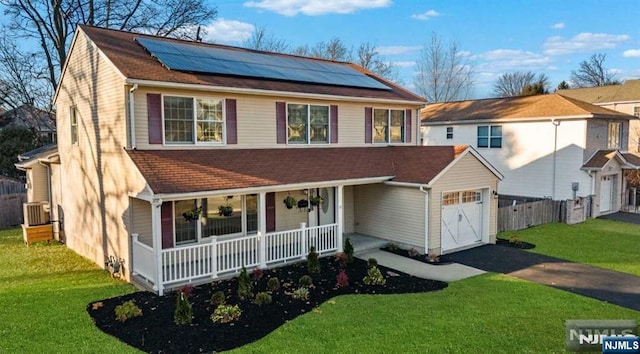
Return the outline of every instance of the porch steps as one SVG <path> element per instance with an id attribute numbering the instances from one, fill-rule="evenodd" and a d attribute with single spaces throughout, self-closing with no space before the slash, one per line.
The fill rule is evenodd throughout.
<path id="1" fill-rule="evenodd" d="M 360 234 L 350 234 L 346 235 L 344 239 L 349 238 L 354 247 L 354 254 L 358 254 L 363 253 L 370 250 L 378 249 L 387 245 L 390 241 L 382 239 L 366 235 Z"/>

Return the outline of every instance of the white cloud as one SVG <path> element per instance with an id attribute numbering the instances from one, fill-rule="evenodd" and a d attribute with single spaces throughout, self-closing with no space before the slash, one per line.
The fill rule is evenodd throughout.
<path id="1" fill-rule="evenodd" d="M 208 42 L 227 43 L 239 43 L 250 37 L 255 28 L 255 26 L 251 24 L 234 20 L 228 20 L 223 18 L 219 18 L 207 26 L 205 28 L 206 33 L 203 39 Z"/>
<path id="2" fill-rule="evenodd" d="M 557 23 L 556 23 L 550 26 L 550 28 L 555 29 L 561 29 L 565 28 L 565 23 L 561 22 Z"/>
<path id="3" fill-rule="evenodd" d="M 629 40 L 631 37 L 627 35 L 617 35 L 602 33 L 593 33 L 585 32 L 568 39 L 558 36 L 549 37 L 544 45 L 544 53 L 547 55 L 564 55 L 579 52 L 591 52 L 597 50 L 614 48 L 620 43 Z"/>
<path id="4" fill-rule="evenodd" d="M 552 65 L 553 61 L 550 57 L 523 50 L 498 49 L 475 55 L 470 58 L 476 61 L 476 69 L 480 76 L 478 82 L 486 84 L 493 81 L 500 75 L 507 72 L 520 71 L 531 71 L 536 72 L 541 71 L 552 70 L 556 67 Z"/>
<path id="5" fill-rule="evenodd" d="M 636 58 L 640 57 L 640 49 L 631 49 L 623 52 L 623 57 L 628 58 Z"/>
<path id="6" fill-rule="evenodd" d="M 416 62 L 414 61 L 393 61 L 395 62 L 391 62 L 396 66 L 402 68 L 408 68 L 412 67 L 416 65 Z"/>
<path id="7" fill-rule="evenodd" d="M 441 14 L 434 10 L 429 10 L 425 12 L 420 14 L 415 14 L 411 15 L 411 18 L 421 20 L 428 20 L 431 18 L 436 17 L 440 15 Z"/>
<path id="8" fill-rule="evenodd" d="M 420 50 L 421 46 L 381 46 L 376 48 L 376 51 L 381 55 L 399 55 L 408 53 Z"/>
<path id="9" fill-rule="evenodd" d="M 243 4 L 246 7 L 251 7 L 275 12 L 285 16 L 294 16 L 300 14 L 311 16 L 334 13 L 341 14 L 349 14 L 362 9 L 367 9 L 388 7 L 392 5 L 392 0 L 262 0 L 258 1 L 248 1 Z"/>

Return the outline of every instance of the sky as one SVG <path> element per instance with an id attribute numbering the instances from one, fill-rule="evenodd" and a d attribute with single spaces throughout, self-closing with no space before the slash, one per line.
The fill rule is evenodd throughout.
<path id="1" fill-rule="evenodd" d="M 422 49 L 434 32 L 445 41 L 455 41 L 462 55 L 468 56 L 476 71 L 476 85 L 472 98 L 491 97 L 493 82 L 504 73 L 522 71 L 547 74 L 553 89 L 563 80 L 569 81 L 572 70 L 577 70 L 580 63 L 596 53 L 606 53 L 605 67 L 614 73 L 619 80 L 640 78 L 640 0 L 573 0 L 551 1 L 535 0 L 485 1 L 471 0 L 427 1 L 422 0 L 257 0 L 217 1 L 210 0 L 210 4 L 217 7 L 218 17 L 207 26 L 205 41 L 238 46 L 257 28 L 264 28 L 274 37 L 285 41 L 293 48 L 307 44 L 311 45 L 338 37 L 355 50 L 361 43 L 369 42 L 375 45 L 379 54 L 398 68 L 404 87 L 414 91 L 415 63 Z"/>

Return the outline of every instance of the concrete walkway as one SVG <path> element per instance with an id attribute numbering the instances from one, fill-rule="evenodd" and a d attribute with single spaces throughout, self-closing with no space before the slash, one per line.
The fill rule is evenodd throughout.
<path id="1" fill-rule="evenodd" d="M 449 260 L 487 271 L 508 274 L 515 277 L 542 284 L 625 307 L 633 310 L 640 311 L 640 277 L 628 274 L 568 261 L 557 258 L 533 253 L 506 246 L 489 245 L 479 247 L 451 254 L 445 257 Z"/>
<path id="2" fill-rule="evenodd" d="M 365 260 L 371 258 L 375 258 L 380 265 L 397 270 L 401 272 L 425 279 L 437 280 L 447 282 L 455 281 L 485 273 L 485 271 L 461 264 L 454 263 L 441 265 L 432 265 L 388 252 L 377 250 L 371 250 L 356 254 L 356 257 Z"/>

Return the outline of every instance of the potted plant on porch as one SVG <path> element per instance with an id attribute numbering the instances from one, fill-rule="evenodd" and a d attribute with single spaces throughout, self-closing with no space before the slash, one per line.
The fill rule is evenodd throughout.
<path id="1" fill-rule="evenodd" d="M 296 199 L 289 195 L 283 201 L 283 202 L 287 208 L 287 209 L 291 209 L 295 206 L 297 202 Z"/>
<path id="2" fill-rule="evenodd" d="M 324 201 L 323 197 L 318 195 L 316 196 L 311 196 L 310 199 L 309 199 L 312 206 L 317 206 L 323 203 Z"/>
<path id="3" fill-rule="evenodd" d="M 192 209 L 185 212 L 182 215 L 186 221 L 193 221 L 198 220 L 202 211 L 202 207 L 198 207 L 193 209 Z"/>
<path id="4" fill-rule="evenodd" d="M 225 200 L 225 205 L 221 205 L 218 207 L 219 213 L 220 216 L 224 216 L 227 217 L 232 216 L 234 210 L 232 205 L 229 204 L 229 199 L 233 199 L 233 196 L 228 196 L 224 198 Z"/>

